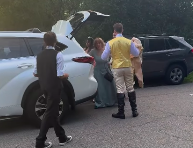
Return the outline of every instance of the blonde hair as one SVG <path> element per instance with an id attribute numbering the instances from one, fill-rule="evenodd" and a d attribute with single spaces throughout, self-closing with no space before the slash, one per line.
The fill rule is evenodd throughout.
<path id="1" fill-rule="evenodd" d="M 137 48 L 141 50 L 143 50 L 143 47 L 141 41 L 137 38 L 133 37 L 132 40 Z"/>
<path id="2" fill-rule="evenodd" d="M 102 38 L 96 38 L 94 41 L 94 48 L 97 49 L 97 44 L 100 43 L 101 43 L 103 48 L 105 47 L 105 43 Z"/>

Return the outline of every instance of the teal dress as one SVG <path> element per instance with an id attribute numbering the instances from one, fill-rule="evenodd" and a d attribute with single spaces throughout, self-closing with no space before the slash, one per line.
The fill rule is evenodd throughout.
<path id="1" fill-rule="evenodd" d="M 94 49 L 92 50 L 91 50 L 89 54 L 94 57 L 95 61 L 94 74 L 94 76 L 98 83 L 98 89 L 97 96 L 95 98 L 95 108 L 101 108 L 113 106 L 117 103 L 117 93 L 115 83 L 114 81 L 110 82 L 104 78 L 104 76 L 108 70 L 110 73 L 111 71 L 108 63 L 110 62 L 102 60 L 100 55 L 98 55 L 96 50 Z"/>

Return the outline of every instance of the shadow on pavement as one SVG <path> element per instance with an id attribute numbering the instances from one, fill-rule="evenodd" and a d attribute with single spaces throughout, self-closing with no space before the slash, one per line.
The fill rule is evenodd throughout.
<path id="1" fill-rule="evenodd" d="M 94 107 L 94 103 L 91 101 L 87 101 L 89 102 L 86 102 L 77 106 L 75 111 L 73 111 L 69 110 L 68 115 L 67 115 L 65 120 L 63 121 L 62 125 L 66 125 L 71 124 L 89 119 L 91 114 L 88 112 L 95 112 Z M 21 118 L 17 118 L 5 120 L 0 120 L 0 133 L 3 134 L 13 133 L 21 131 L 32 130 L 37 129 L 29 124 L 24 118 L 20 117 Z M 155 80 L 145 80 L 145 88 L 148 87 L 154 87 L 166 85 L 166 83 L 162 80 L 159 79 Z M 115 107 L 111 107 L 112 110 Z M 96 111 L 100 110 L 102 109 L 98 109 Z M 136 83 L 136 87 L 137 89 L 137 85 Z M 104 109 L 108 109 L 110 108 L 106 108 Z M 115 108 L 117 108 L 116 105 Z M 103 108 L 102 110 L 104 110 Z"/>
<path id="2" fill-rule="evenodd" d="M 164 79 L 162 78 L 158 79 L 145 79 L 144 82 L 144 88 L 150 87 L 154 87 L 165 86 L 167 85 Z M 138 83 L 136 79 L 135 82 L 135 88 L 138 88 Z"/>
<path id="3" fill-rule="evenodd" d="M 64 125 L 71 124 L 77 122 L 83 121 L 89 119 L 90 117 L 90 113 L 88 112 L 95 112 L 93 111 L 94 109 L 94 104 L 91 99 L 90 101 L 88 101 L 84 103 L 77 105 L 75 110 L 74 111 L 70 110 L 63 123 Z"/>
<path id="4" fill-rule="evenodd" d="M 27 122 L 27 120 L 22 117 L 18 117 L 20 118 L 12 118 L 5 120 L 0 120 L 0 134 L 4 134 L 15 133 L 25 131 L 37 129 L 39 128 L 34 127 Z M 65 120 L 63 121 L 62 125 L 74 123 L 81 121 L 87 120 L 90 117 L 89 112 L 94 110 L 94 103 L 91 101 L 87 101 L 89 102 L 86 102 L 77 106 L 75 111 L 69 110 L 68 115 L 67 115 Z"/>
<path id="5" fill-rule="evenodd" d="M 4 120 L 0 120 L 0 131 L 1 131 L 0 133 L 3 134 L 11 133 L 15 132 L 28 130 L 31 129 L 35 129 L 31 126 L 25 121 L 24 120 L 22 117 L 18 117 L 20 118 L 16 118 Z"/>

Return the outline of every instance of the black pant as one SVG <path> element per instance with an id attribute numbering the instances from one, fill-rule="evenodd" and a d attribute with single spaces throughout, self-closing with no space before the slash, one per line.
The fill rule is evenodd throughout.
<path id="1" fill-rule="evenodd" d="M 39 136 L 36 139 L 36 148 L 42 148 L 47 138 L 46 135 L 50 127 L 53 125 L 57 138 L 58 136 L 60 141 L 66 141 L 67 137 L 65 134 L 65 132 L 61 125 L 60 125 L 58 117 L 59 115 L 59 104 L 61 96 L 61 90 L 59 89 L 55 89 L 57 90 L 45 91 L 44 90 L 44 94 L 47 100 L 47 108 L 44 115 L 41 125 Z"/>

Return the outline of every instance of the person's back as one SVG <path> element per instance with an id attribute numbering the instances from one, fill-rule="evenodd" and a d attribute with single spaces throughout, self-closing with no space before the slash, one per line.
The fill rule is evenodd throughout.
<path id="1" fill-rule="evenodd" d="M 57 41 L 56 34 L 52 32 L 48 32 L 44 34 L 44 42 L 46 47 L 45 48 L 37 57 L 37 63 L 34 70 L 34 76 L 39 78 L 39 82 L 43 93 L 46 99 L 46 110 L 43 117 L 41 124 L 40 131 L 38 137 L 36 138 L 36 142 L 35 147 L 38 148 L 48 148 L 52 147 L 52 143 L 50 142 L 47 143 L 45 142 L 47 138 L 46 136 L 48 131 L 51 126 L 54 126 L 55 133 L 59 140 L 59 144 L 62 146 L 71 141 L 73 137 L 69 136 L 66 136 L 65 132 L 61 125 L 60 124 L 58 119 L 59 113 L 59 108 L 58 106 L 60 102 L 61 98 L 62 85 L 60 79 L 63 79 L 68 78 L 68 74 L 65 74 L 63 70 L 64 64 L 64 62 L 63 55 L 55 50 L 55 46 Z"/>
<path id="2" fill-rule="evenodd" d="M 114 30 L 114 36 L 116 36 L 116 37 L 107 43 L 104 51 L 101 57 L 103 60 L 107 60 L 111 53 L 112 61 L 112 70 L 117 89 L 118 107 L 118 113 L 114 114 L 112 114 L 112 117 L 116 118 L 125 119 L 124 109 L 125 103 L 124 101 L 125 97 L 125 87 L 126 87 L 128 94 L 129 99 L 132 110 L 133 117 L 137 117 L 138 116 L 136 100 L 136 96 L 135 91 L 133 87 L 133 73 L 130 55 L 131 54 L 135 56 L 139 56 L 139 50 L 135 47 L 134 43 L 127 39 L 123 37 L 122 33 L 123 31 L 123 26 L 121 23 L 117 23 L 113 26 Z"/>
<path id="3" fill-rule="evenodd" d="M 127 39 L 124 37 L 117 37 L 115 38 L 110 41 L 109 40 L 109 44 L 111 48 L 112 63 L 112 67 L 113 69 L 122 68 L 131 67 L 132 65 L 131 66 L 130 54 L 131 40 Z"/>
<path id="4" fill-rule="evenodd" d="M 56 88 L 60 88 L 61 86 L 61 80 L 57 75 L 57 63 L 56 59 L 58 52 L 56 50 L 52 50 L 48 49 L 47 50 L 43 50 L 37 57 L 37 70 L 40 83 L 42 91 L 43 90 L 48 90 L 48 91 Z"/>

